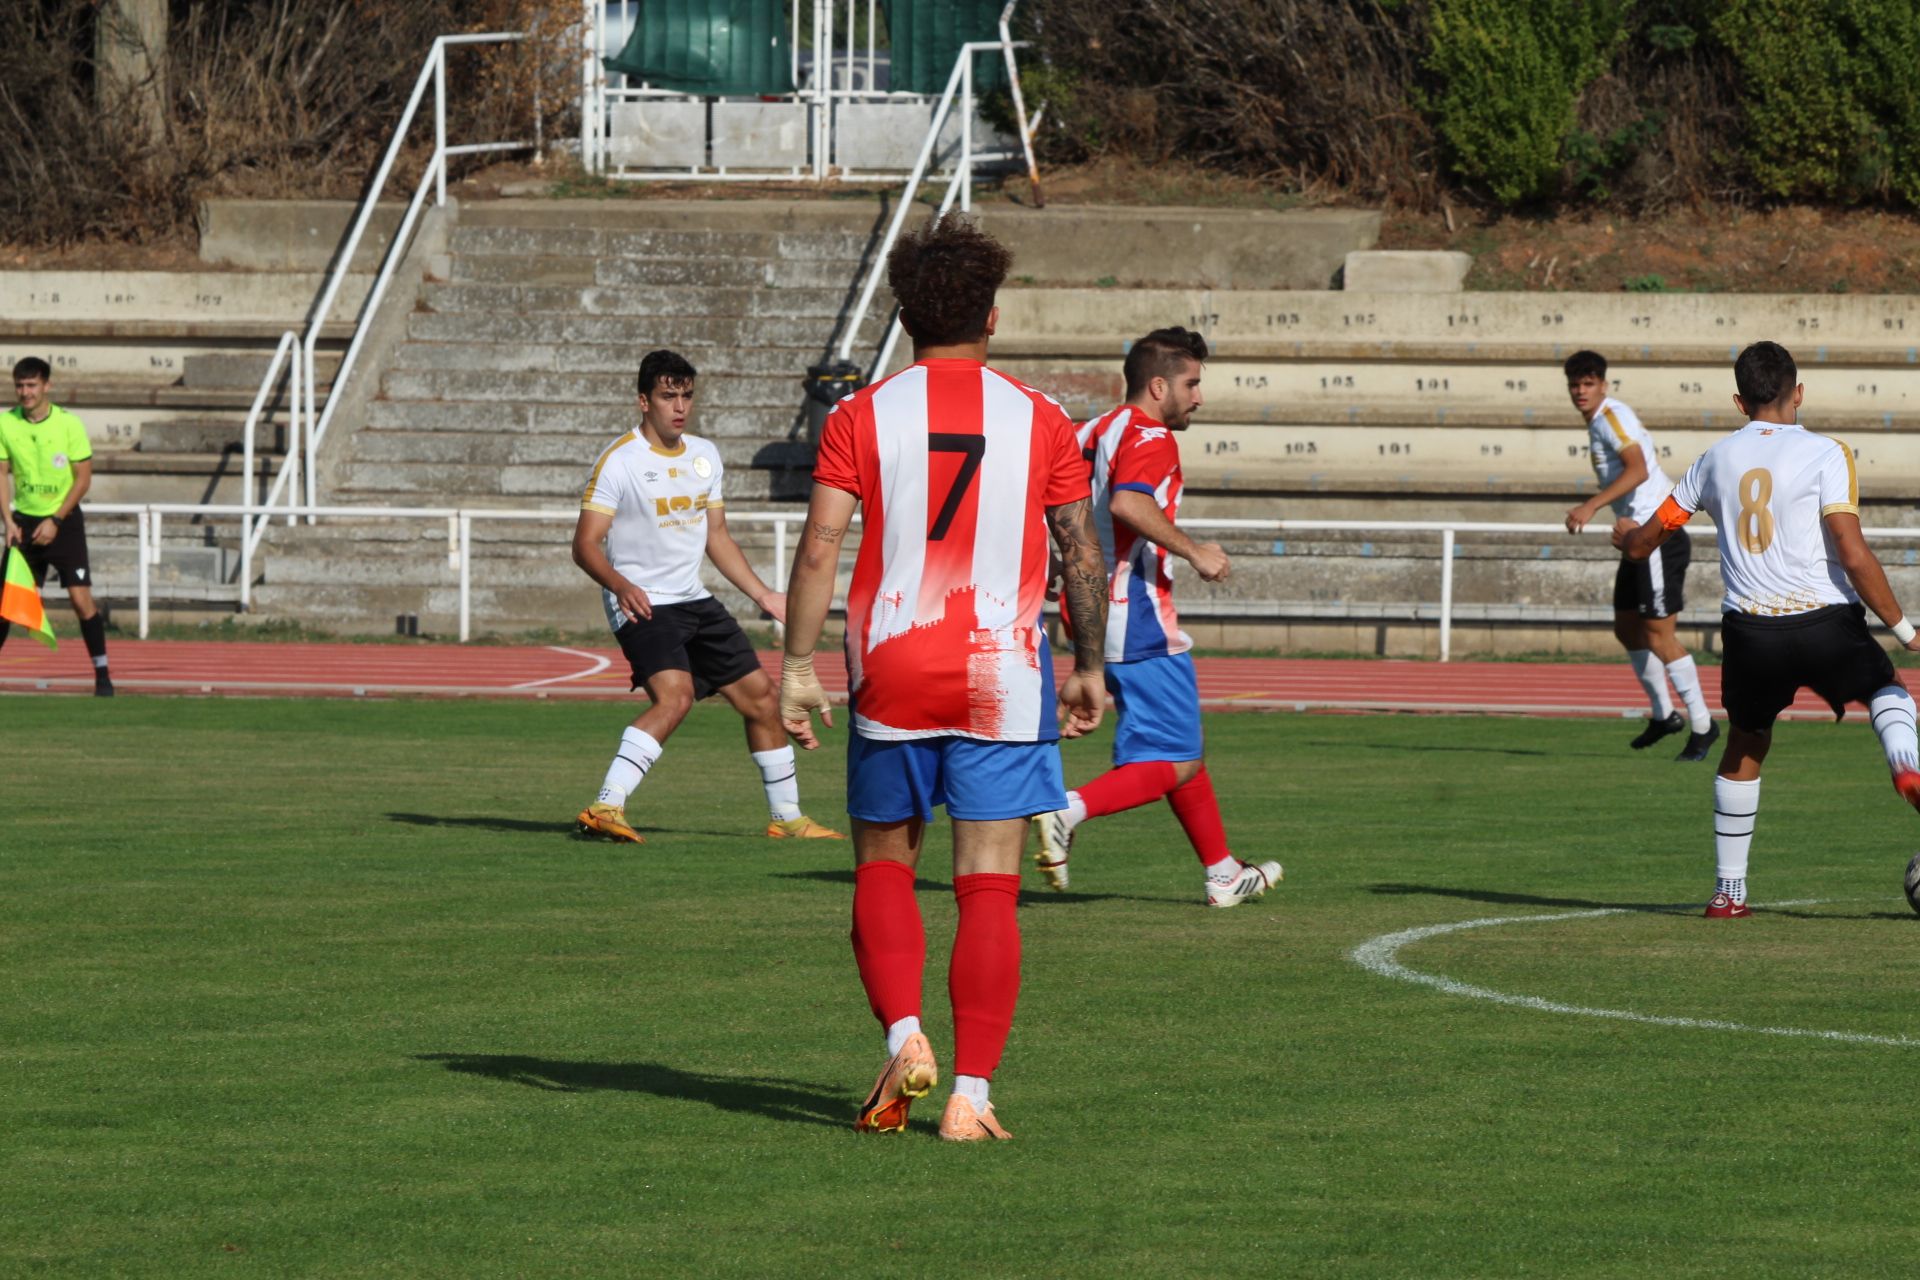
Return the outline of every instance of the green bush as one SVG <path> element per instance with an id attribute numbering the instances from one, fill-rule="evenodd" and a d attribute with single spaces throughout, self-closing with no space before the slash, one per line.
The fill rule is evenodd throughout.
<path id="1" fill-rule="evenodd" d="M 1743 154 L 1756 185 L 1767 194 L 1857 201 L 1892 196 L 1909 205 L 1920 205 L 1920 95 L 1914 80 L 1920 65 L 1920 9 L 1910 0 L 1730 0 L 1714 24 L 1714 33 L 1738 65 L 1748 124 Z"/>
<path id="2" fill-rule="evenodd" d="M 1455 173 L 1486 188 L 1500 203 L 1515 204 L 1556 194 L 1581 91 L 1607 68 L 1626 34 L 1627 0 L 1432 0 L 1428 14 L 1429 49 L 1426 65 L 1442 82 L 1430 105 Z"/>

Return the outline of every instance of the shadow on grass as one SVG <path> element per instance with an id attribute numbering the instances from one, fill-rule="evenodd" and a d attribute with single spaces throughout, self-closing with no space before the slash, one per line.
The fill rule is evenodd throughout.
<path id="1" fill-rule="evenodd" d="M 390 821 L 415 826 L 473 828 L 513 833 L 566 833 L 571 831 L 571 821 L 533 820 L 484 815 L 462 816 L 434 815 L 414 813 L 391 812 L 386 815 Z"/>
<path id="2" fill-rule="evenodd" d="M 1497 905 L 1523 905 L 1680 915 L 1699 915 L 1705 901 L 1685 903 L 1641 903 L 1522 893 L 1507 891 L 1396 883 L 1381 883 L 1371 886 L 1371 892 L 1382 895 L 1448 897 Z M 1913 918 L 1912 912 L 1831 912 L 1770 905 L 1757 902 L 1753 904 L 1754 913 L 1802 919 L 1837 920 L 1882 920 Z"/>
<path id="3" fill-rule="evenodd" d="M 1188 899 L 1105 893 L 1034 891 L 1023 889 L 1020 898 L 1021 906 L 1028 906 L 1115 901 L 1186 904 Z M 855 880 L 854 870 L 842 869 L 799 871 L 773 873 L 775 878 L 806 880 L 852 886 Z M 915 888 L 921 891 L 951 891 L 951 883 L 916 877 Z"/>
<path id="4" fill-rule="evenodd" d="M 613 1063 L 553 1060 L 521 1055 L 435 1053 L 415 1055 L 418 1061 L 439 1064 L 447 1070 L 551 1092 L 611 1091 L 641 1093 L 710 1105 L 719 1109 L 752 1114 L 779 1121 L 849 1127 L 857 1100 L 844 1091 L 807 1082 L 773 1077 L 739 1077 L 693 1072 L 651 1062 Z"/>
<path id="5" fill-rule="evenodd" d="M 488 815 L 454 816 L 391 812 L 385 816 L 391 821 L 412 826 L 470 828 L 517 834 L 561 834 L 590 843 L 616 843 L 581 835 L 574 827 L 572 821 L 532 820 Z M 750 830 L 723 831 L 657 826 L 640 823 L 634 828 L 642 834 L 695 835 L 728 839 L 761 838 L 760 833 Z"/>

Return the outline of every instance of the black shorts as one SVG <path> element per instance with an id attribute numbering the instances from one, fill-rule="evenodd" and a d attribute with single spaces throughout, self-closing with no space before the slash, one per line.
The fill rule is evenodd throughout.
<path id="1" fill-rule="evenodd" d="M 38 586 L 43 585 L 49 569 L 55 570 L 61 588 L 92 587 L 83 513 L 78 507 L 59 523 L 54 539 L 45 546 L 33 545 L 32 536 L 47 517 L 27 516 L 15 511 L 13 518 L 21 533 L 20 548 Z"/>
<path id="2" fill-rule="evenodd" d="M 711 598 L 653 607 L 651 619 L 629 619 L 615 634 L 630 665 L 633 688 L 641 688 L 654 674 L 669 670 L 689 671 L 693 678 L 695 699 L 700 699 L 761 669 L 758 658 L 744 630 L 716 599 Z"/>
<path id="3" fill-rule="evenodd" d="M 1613 603 L 1615 612 L 1635 612 L 1645 618 L 1664 618 L 1678 614 L 1684 606 L 1684 583 L 1691 557 L 1691 542 L 1685 530 L 1680 529 L 1645 561 L 1636 561 L 1623 556 L 1617 571 Z"/>
<path id="4" fill-rule="evenodd" d="M 1735 613 L 1723 614 L 1722 704 L 1733 726 L 1755 733 L 1769 730 L 1780 712 L 1790 705 L 1801 687 L 1811 688 L 1841 717 L 1848 702 L 1867 702 L 1877 690 L 1895 682 L 1894 667 L 1887 653 L 1869 633 L 1862 604 L 1836 605 L 1780 617 Z"/>

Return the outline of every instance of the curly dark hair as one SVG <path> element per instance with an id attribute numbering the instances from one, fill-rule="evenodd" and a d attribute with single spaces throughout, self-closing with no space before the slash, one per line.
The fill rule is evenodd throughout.
<path id="1" fill-rule="evenodd" d="M 1012 253 L 964 215 L 950 213 L 927 223 L 922 229 L 904 234 L 887 257 L 888 282 L 900 307 L 902 323 L 917 344 L 932 346 L 969 342 L 984 336 L 996 293 L 1012 267 Z"/>
<path id="2" fill-rule="evenodd" d="M 646 353 L 639 366 L 637 382 L 639 395 L 648 396 L 662 382 L 675 389 L 692 383 L 697 376 L 697 370 L 685 357 L 674 351 L 663 349 Z"/>
<path id="3" fill-rule="evenodd" d="M 1566 359 L 1563 365 L 1563 371 L 1569 383 L 1590 377 L 1606 380 L 1608 373 L 1608 362 L 1603 355 L 1595 351 L 1583 349 L 1575 352 Z"/>
<path id="4" fill-rule="evenodd" d="M 1154 377 L 1162 377 L 1170 380 L 1179 375 L 1188 361 L 1205 362 L 1209 353 L 1208 343 L 1200 333 L 1176 326 L 1156 330 L 1135 341 L 1129 348 L 1123 366 L 1125 393 L 1129 399 L 1139 394 Z"/>
<path id="5" fill-rule="evenodd" d="M 1795 360 L 1783 346 L 1770 341 L 1758 341 L 1743 349 L 1735 361 L 1736 388 L 1750 413 L 1783 400 L 1793 391 L 1799 380 Z"/>

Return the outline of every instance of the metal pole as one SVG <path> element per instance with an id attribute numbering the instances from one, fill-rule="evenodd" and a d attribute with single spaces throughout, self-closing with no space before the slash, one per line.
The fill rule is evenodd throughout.
<path id="1" fill-rule="evenodd" d="M 446 45 L 441 38 L 434 42 L 435 150 L 432 160 L 439 165 L 436 180 L 436 206 L 444 207 L 446 200 L 446 168 L 444 161 L 446 146 Z"/>
<path id="2" fill-rule="evenodd" d="M 1029 124 L 1019 78 L 1009 24 L 1018 0 L 1009 0 L 1000 17 L 999 25 L 1002 47 L 1009 78 L 1012 99 L 1036 208 L 1045 208 L 1045 203 L 1032 146 L 1033 127 Z"/>
<path id="3" fill-rule="evenodd" d="M 789 580 L 787 541 L 787 520 L 782 518 L 774 520 L 774 550 L 775 558 L 773 582 L 783 583 Z M 784 638 L 784 624 L 776 620 L 774 627 L 775 635 Z"/>
<path id="4" fill-rule="evenodd" d="M 471 596 L 471 548 L 472 516 L 462 511 L 459 518 L 459 641 L 465 644 L 470 638 Z"/>
<path id="5" fill-rule="evenodd" d="M 1453 581 L 1455 538 L 1455 531 L 1449 527 L 1442 532 L 1442 565 L 1439 631 L 1439 660 L 1444 663 L 1450 661 L 1450 635 L 1453 601 Z"/>
<path id="6" fill-rule="evenodd" d="M 963 62 L 962 93 L 963 110 L 961 136 L 960 179 L 962 184 L 961 195 L 961 208 L 963 213 L 971 213 L 972 143 L 972 130 L 974 119 L 973 82 L 973 53 L 969 49 L 961 54 Z"/>
<path id="7" fill-rule="evenodd" d="M 142 510 L 136 515 L 139 548 L 137 558 L 138 635 L 140 639 L 147 639 L 149 632 L 150 601 L 149 568 L 147 545 L 151 515 L 150 511 Z"/>

